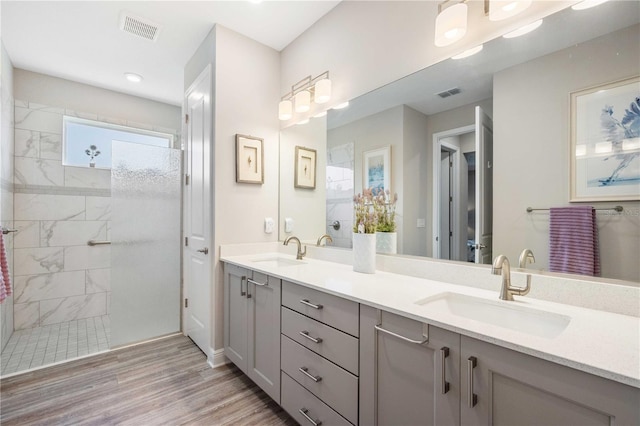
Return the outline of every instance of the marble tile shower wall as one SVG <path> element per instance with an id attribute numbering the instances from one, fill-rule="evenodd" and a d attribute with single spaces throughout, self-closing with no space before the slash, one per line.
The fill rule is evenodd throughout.
<path id="1" fill-rule="evenodd" d="M 333 241 L 333 245 L 337 247 L 352 248 L 353 210 L 354 182 L 354 142 L 349 143 L 329 148 L 327 154 L 327 160 L 326 205 L 327 230 Z M 337 220 L 340 224 L 340 229 L 336 231 L 332 225 Z"/>
<path id="2" fill-rule="evenodd" d="M 74 116 L 116 124 L 176 134 L 175 130 L 153 127 L 121 120 L 117 120 L 24 101 L 15 101 L 15 136 L 14 213 L 15 227 L 19 230 L 14 239 L 14 268 L 15 284 L 14 326 L 16 330 L 109 314 L 111 247 L 106 245 L 92 247 L 87 245 L 88 240 L 108 240 L 110 236 L 111 196 L 110 191 L 111 181 L 110 170 L 62 166 L 62 141 L 63 115 Z"/>

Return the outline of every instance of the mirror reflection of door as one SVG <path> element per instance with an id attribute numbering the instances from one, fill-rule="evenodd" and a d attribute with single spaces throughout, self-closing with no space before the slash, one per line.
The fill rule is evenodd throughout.
<path id="1" fill-rule="evenodd" d="M 442 259 L 464 261 L 474 263 L 491 263 L 492 203 L 491 185 L 492 181 L 492 121 L 480 108 L 476 106 L 476 124 L 461 127 L 434 134 L 434 197 L 433 214 L 434 218 L 433 229 L 433 257 Z"/>

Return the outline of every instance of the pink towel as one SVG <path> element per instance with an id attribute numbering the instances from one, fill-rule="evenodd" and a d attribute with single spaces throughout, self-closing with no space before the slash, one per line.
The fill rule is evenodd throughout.
<path id="1" fill-rule="evenodd" d="M 574 273 L 592 276 L 600 276 L 600 264 L 598 244 L 598 236 L 596 220 L 596 210 L 591 206 L 571 206 L 573 207 L 550 208 L 550 271 L 557 272 Z"/>
<path id="2" fill-rule="evenodd" d="M 0 296 L 0 304 L 8 295 L 9 297 L 12 293 L 10 276 L 9 272 L 7 255 L 4 242 L 4 235 L 0 232 Z"/>

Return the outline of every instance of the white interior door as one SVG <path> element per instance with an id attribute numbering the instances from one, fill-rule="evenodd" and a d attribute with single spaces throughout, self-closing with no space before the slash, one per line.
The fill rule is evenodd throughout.
<path id="1" fill-rule="evenodd" d="M 476 106 L 475 116 L 476 114 L 476 177 L 476 221 L 475 238 L 476 244 L 475 263 L 490 264 L 492 260 L 492 223 L 493 151 L 493 128 L 492 121 L 480 107 Z"/>
<path id="2" fill-rule="evenodd" d="M 185 200 L 184 229 L 186 240 L 184 250 L 184 292 L 185 302 L 184 314 L 185 334 L 191 338 L 209 358 L 210 363 L 213 362 L 213 352 L 211 346 L 211 298 L 212 290 L 211 263 L 213 254 L 211 250 L 212 233 L 211 184 L 211 111 L 211 69 L 207 67 L 186 93 L 186 107 L 188 115 L 185 119 L 187 136 L 185 150 Z"/>

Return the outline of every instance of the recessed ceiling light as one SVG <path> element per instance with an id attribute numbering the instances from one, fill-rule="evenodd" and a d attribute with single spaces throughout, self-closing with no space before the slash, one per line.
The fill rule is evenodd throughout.
<path id="1" fill-rule="evenodd" d="M 459 54 L 451 57 L 451 59 L 457 60 L 458 59 L 462 59 L 473 55 L 483 50 L 483 46 L 482 44 L 480 45 L 470 49 L 466 50 Z"/>
<path id="2" fill-rule="evenodd" d="M 542 24 L 543 20 L 541 19 L 539 20 L 534 22 L 530 24 L 524 26 L 516 30 L 506 34 L 502 37 L 509 39 L 509 38 L 513 38 L 521 36 L 533 31 L 539 27 Z"/>
<path id="3" fill-rule="evenodd" d="M 143 78 L 140 74 L 130 73 L 128 72 L 124 74 L 126 79 L 131 82 L 138 83 L 142 81 L 144 79 Z"/>
<path id="4" fill-rule="evenodd" d="M 348 106 L 349 106 L 349 102 L 347 101 L 333 107 L 334 110 L 337 110 L 345 108 Z"/>
<path id="5" fill-rule="evenodd" d="M 585 0 L 572 6 L 573 11 L 574 10 L 582 10 L 591 8 L 599 5 L 608 1 L 609 0 Z"/>

